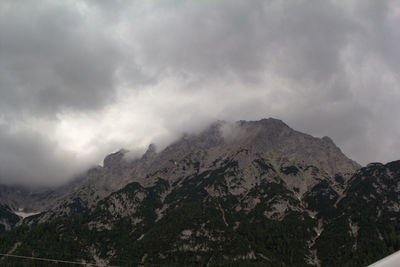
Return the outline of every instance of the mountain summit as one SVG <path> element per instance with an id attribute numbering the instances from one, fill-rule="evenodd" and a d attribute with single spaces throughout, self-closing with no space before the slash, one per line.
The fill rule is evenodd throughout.
<path id="1" fill-rule="evenodd" d="M 103 167 L 92 168 L 85 176 L 53 192 L 45 192 L 45 203 L 41 202 L 43 213 L 39 221 L 43 222 L 58 215 L 67 215 L 90 208 L 103 198 L 132 182 L 136 182 L 146 187 L 155 185 L 160 178 L 174 184 L 183 177 L 193 176 L 203 171 L 216 169 L 221 167 L 228 161 L 235 161 L 241 171 L 241 176 L 236 178 L 242 180 L 241 190 L 234 189 L 243 194 L 262 179 L 259 168 L 264 163 L 269 165 L 275 170 L 279 170 L 284 181 L 291 189 L 295 188 L 301 196 L 321 179 L 331 180 L 336 174 L 346 180 L 355 171 L 361 167 L 357 163 L 347 158 L 329 137 L 318 138 L 293 130 L 281 120 L 270 118 L 257 121 L 243 121 L 233 122 L 219 121 L 214 123 L 198 134 L 186 134 L 158 153 L 155 145 L 151 144 L 145 154 L 140 158 L 132 161 L 126 155 L 130 151 L 123 149 L 105 157 Z M 37 211 L 41 208 L 36 205 Z M 32 200 L 30 205 L 36 201 Z"/>
<path id="2" fill-rule="evenodd" d="M 99 265 L 111 264 L 128 266 L 144 264 L 197 265 L 246 264 L 268 266 L 353 266 L 364 265 L 380 258 L 397 249 L 400 242 L 395 233 L 399 233 L 400 217 L 398 213 L 399 163 L 369 165 L 364 168 L 345 156 L 329 137 L 317 138 L 294 130 L 279 120 L 270 118 L 258 121 L 216 122 L 199 134 L 186 134 L 159 152 L 155 145 L 150 145 L 146 153 L 138 159 L 130 160 L 128 151 L 122 150 L 105 157 L 104 166 L 90 169 L 85 176 L 62 188 L 46 194 L 47 205 L 41 214 L 26 218 L 18 224 L 31 224 L 31 229 L 19 227 L 0 235 L 1 251 L 15 250 L 31 254 L 49 256 L 40 247 L 63 247 L 68 253 L 59 254 L 56 250 L 51 256 L 77 261 L 94 262 Z M 7 215 L 15 226 L 15 218 L 7 206 L 2 206 L 3 213 Z M 31 237 L 40 235 L 48 237 L 40 240 Z M 332 246 L 338 247 L 334 252 Z"/>

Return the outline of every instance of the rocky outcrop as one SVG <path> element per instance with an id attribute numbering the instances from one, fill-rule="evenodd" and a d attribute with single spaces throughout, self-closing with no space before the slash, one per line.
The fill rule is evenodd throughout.
<path id="1" fill-rule="evenodd" d="M 44 213 L 25 219 L 26 224 L 44 223 L 39 225 L 32 225 L 30 230 L 19 229 L 0 234 L 0 249 L 9 250 L 8 244 L 20 243 L 19 250 L 26 251 L 39 247 L 59 246 L 68 251 L 71 260 L 83 262 L 101 262 L 109 264 L 136 265 L 140 264 L 201 265 L 247 264 L 267 266 L 364 266 L 400 248 L 400 197 L 400 161 L 386 164 L 375 163 L 363 168 L 345 156 L 329 137 L 318 138 L 295 131 L 281 121 L 274 119 L 265 119 L 260 121 L 218 122 L 199 134 L 187 135 L 160 151 L 152 144 L 141 158 L 129 160 L 128 151 L 122 150 L 105 157 L 104 166 L 91 169 L 86 175 L 66 186 L 56 199 L 56 204 Z M 33 240 L 29 237 L 43 234 L 47 239 Z M 31 254 L 40 255 L 40 251 L 33 249 Z"/>
<path id="2" fill-rule="evenodd" d="M 245 193 L 261 180 L 261 176 L 267 174 L 259 172 L 266 164 L 277 173 L 289 188 L 297 190 L 296 194 L 300 197 L 322 179 L 334 181 L 333 177 L 337 175 L 347 180 L 353 172 L 360 167 L 357 163 L 347 158 L 333 142 L 329 137 L 317 138 L 294 130 L 279 120 L 270 118 L 257 121 L 240 121 L 233 123 L 218 121 L 199 134 L 184 135 L 178 140 L 161 151 L 157 151 L 155 145 L 150 145 L 145 154 L 139 159 L 131 160 L 127 156 L 128 150 L 121 150 L 106 157 L 103 166 L 91 169 L 86 175 L 63 187 L 53 191 L 47 202 L 52 204 L 50 209 L 41 215 L 35 217 L 34 221 L 45 221 L 58 215 L 69 215 L 74 210 L 85 210 L 110 194 L 122 188 L 129 183 L 136 182 L 145 187 L 153 186 L 160 178 L 166 180 L 171 184 L 178 183 L 181 178 L 198 174 L 203 171 L 220 168 L 227 161 L 236 161 L 241 172 L 239 177 L 234 178 L 242 180 L 240 187 L 230 188 L 237 194 Z"/>

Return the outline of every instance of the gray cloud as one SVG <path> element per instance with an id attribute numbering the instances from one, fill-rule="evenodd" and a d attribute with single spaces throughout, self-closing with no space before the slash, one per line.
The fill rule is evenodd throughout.
<path id="1" fill-rule="evenodd" d="M 388 161 L 400 158 L 399 148 L 400 124 L 398 103 L 400 99 L 400 53 L 397 47 L 400 40 L 400 32 L 396 29 L 400 22 L 400 7 L 396 1 L 353 0 L 344 2 L 340 1 L 295 0 L 291 1 L 173 1 L 79 1 L 59 2 L 42 0 L 38 6 L 37 1 L 10 1 L 0 2 L 0 159 L 1 181 L 28 183 L 60 183 L 89 164 L 98 163 L 105 154 L 122 147 L 141 150 L 153 140 L 165 145 L 185 131 L 198 131 L 214 120 L 259 119 L 263 117 L 279 117 L 296 129 L 318 136 L 330 135 L 346 154 L 363 164 L 372 161 Z M 73 166 L 74 159 L 85 164 Z M 25 170 L 18 170 L 20 165 L 27 166 Z"/>
<path id="2" fill-rule="evenodd" d="M 43 115 L 49 115 L 59 111 L 64 108 L 85 109 L 100 108 L 112 98 L 114 93 L 115 72 L 119 59 L 119 52 L 112 38 L 107 37 L 107 31 L 103 31 L 103 26 L 98 19 L 89 20 L 73 6 L 61 2 L 45 1 L 39 5 L 34 1 L 7 1 L 1 4 L 0 29 L 0 106 L 3 113 L 9 112 L 16 113 L 23 111 Z"/>
<path id="3" fill-rule="evenodd" d="M 27 130 L 23 131 L 13 131 L 6 127 L 0 125 L 0 181 L 15 184 L 23 184 L 33 186 L 43 185 L 56 186 L 65 181 L 83 172 L 90 164 L 90 162 L 80 162 L 74 153 L 69 153 L 65 151 L 60 151 L 56 142 L 49 140 L 49 138 L 36 132 Z"/>

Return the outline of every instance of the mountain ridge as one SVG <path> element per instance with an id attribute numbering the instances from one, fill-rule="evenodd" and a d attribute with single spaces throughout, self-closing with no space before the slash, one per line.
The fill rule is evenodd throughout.
<path id="1" fill-rule="evenodd" d="M 180 169 L 168 178 L 196 173 L 196 169 L 211 168 L 215 160 L 231 156 L 239 150 L 248 148 L 257 158 L 261 155 L 271 161 L 280 168 L 282 164 L 286 165 L 297 164 L 303 160 L 327 172 L 325 175 L 330 176 L 340 173 L 345 177 L 360 166 L 353 161 L 348 159 L 333 142 L 330 138 L 318 138 L 293 130 L 281 120 L 270 118 L 257 121 L 240 121 L 233 123 L 222 121 L 217 121 L 198 134 L 185 134 L 179 139 L 162 150 L 157 152 L 156 146 L 151 144 L 145 153 L 138 159 L 130 160 L 125 157 L 129 150 L 122 149 L 105 157 L 103 167 L 92 168 L 80 179 L 74 181 L 59 189 L 44 193 L 51 198 L 45 198 L 47 204 L 43 206 L 43 211 L 49 208 L 54 210 L 50 213 L 63 214 L 70 214 L 67 207 L 71 205 L 75 206 L 77 202 L 85 209 L 93 205 L 111 193 L 134 181 L 146 186 L 154 184 L 156 180 L 150 178 L 162 169 L 167 170 L 174 168 L 176 163 L 183 160 L 190 162 L 202 162 L 202 166 L 183 166 L 184 170 Z M 242 155 L 243 160 L 239 161 L 246 165 L 249 155 Z M 55 216 L 46 213 L 41 221 Z M 341 166 L 336 166 L 337 162 L 341 162 Z M 325 158 L 325 162 L 321 162 L 321 158 Z M 319 147 L 326 149 L 320 151 Z M 35 211 L 39 211 L 37 206 Z"/>
<path id="2" fill-rule="evenodd" d="M 74 252 L 73 256 L 88 261 L 99 257 L 103 262 L 113 264 L 122 263 L 127 266 L 139 264 L 164 263 L 184 265 L 217 265 L 231 263 L 267 266 L 338 266 L 363 266 L 391 253 L 399 248 L 399 238 L 392 234 L 394 227 L 400 227 L 400 218 L 397 212 L 398 206 L 384 205 L 386 199 L 380 199 L 378 195 L 385 196 L 395 204 L 399 197 L 398 190 L 400 171 L 400 160 L 383 165 L 373 165 L 361 168 L 348 180 L 347 195 L 340 198 L 328 180 L 322 180 L 307 193 L 302 200 L 298 199 L 294 192 L 287 189 L 283 181 L 266 180 L 255 187 L 240 201 L 227 191 L 221 178 L 229 177 L 235 164 L 228 162 L 222 167 L 210 172 L 200 173 L 195 177 L 188 177 L 177 187 L 171 191 L 172 185 L 161 179 L 153 186 L 145 188 L 135 181 L 100 201 L 96 207 L 80 215 L 69 217 L 61 217 L 33 228 L 34 233 L 51 233 L 55 237 L 38 243 L 54 242 L 56 236 L 61 235 L 62 246 L 76 246 L 74 238 L 79 237 L 80 243 L 78 249 L 86 252 Z M 20 229 L 22 234 L 11 233 L 7 236 L 0 236 L 0 240 L 19 240 L 28 247 L 36 243 L 29 238 L 30 231 Z M 382 194 L 373 190 L 365 191 L 365 187 L 377 186 L 380 179 L 380 190 L 387 192 Z M 338 250 L 332 251 L 332 244 L 337 246 Z M 391 173 L 386 177 L 382 177 L 381 173 Z M 207 189 L 211 187 L 215 189 L 211 194 Z M 74 232 L 81 228 L 87 230 Z M 272 171 L 267 165 L 265 170 Z M 374 218 L 371 222 L 369 213 Z"/>
<path id="3" fill-rule="evenodd" d="M 281 121 L 274 119 L 267 119 L 259 121 L 231 123 L 220 121 L 198 134 L 186 135 L 159 152 L 153 144 L 141 158 L 127 160 L 128 151 L 122 150 L 106 156 L 103 167 L 92 168 L 81 180 L 68 186 L 73 189 L 58 199 L 53 207 L 40 214 L 26 218 L 20 222 L 20 226 L 0 234 L 1 251 L 9 250 L 8 244 L 20 244 L 16 251 L 39 255 L 44 255 L 38 247 L 55 246 L 66 247 L 71 254 L 54 252 L 51 256 L 98 263 L 101 267 L 105 264 L 120 264 L 128 266 L 141 264 L 200 265 L 243 264 L 266 266 L 361 266 L 374 261 L 400 248 L 400 241 L 396 234 L 400 232 L 399 200 L 400 186 L 400 161 L 383 164 L 374 163 L 363 167 L 345 156 L 329 137 L 318 138 L 295 131 Z M 32 235 L 46 235 L 48 240 L 32 240 Z M 332 245 L 339 247 L 335 252 L 331 250 Z"/>

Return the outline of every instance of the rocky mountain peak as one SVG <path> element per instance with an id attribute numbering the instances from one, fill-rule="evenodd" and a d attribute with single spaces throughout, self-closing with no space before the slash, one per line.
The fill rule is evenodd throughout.
<path id="1" fill-rule="evenodd" d="M 265 118 L 258 121 L 249 121 L 249 123 L 252 123 L 261 125 L 266 128 L 272 129 L 276 129 L 276 130 L 280 129 L 281 130 L 285 128 L 291 128 L 281 120 L 275 118 L 269 117 L 271 118 Z"/>
<path id="2" fill-rule="evenodd" d="M 194 136 L 190 140 L 194 149 L 218 147 L 219 153 L 236 150 L 244 148 L 264 156 L 264 157 L 278 161 L 282 159 L 295 163 L 306 162 L 317 167 L 325 170 L 330 174 L 351 172 L 361 167 L 359 164 L 347 158 L 329 137 L 318 138 L 313 136 L 296 131 L 280 120 L 272 118 L 255 121 L 239 121 L 235 123 L 231 123 L 223 121 L 216 123 L 202 133 Z"/>
<path id="3" fill-rule="evenodd" d="M 326 136 L 325 136 L 321 138 L 323 142 L 324 141 L 327 143 L 335 145 L 333 141 L 330 137 Z"/>
<path id="4" fill-rule="evenodd" d="M 130 183 L 135 182 L 145 187 L 154 186 L 161 178 L 171 184 L 177 184 L 185 177 L 195 177 L 203 172 L 227 168 L 236 168 L 234 172 L 241 184 L 236 188 L 230 188 L 233 194 L 247 194 L 266 175 L 265 179 L 273 179 L 279 175 L 288 188 L 296 188 L 299 197 L 322 179 L 333 180 L 336 174 L 347 180 L 349 175 L 360 167 L 357 163 L 347 158 L 333 142 L 329 137 L 317 138 L 294 130 L 280 120 L 270 118 L 257 121 L 241 121 L 235 122 L 217 121 L 198 134 L 187 134 L 161 151 L 157 151 L 156 146 L 151 144 L 141 158 L 130 161 L 126 158 L 127 150 L 122 149 L 105 157 L 103 167 L 97 168 L 72 185 L 54 193 L 50 197 L 56 199 L 59 204 L 52 214 L 68 214 L 68 207 L 75 208 L 77 198 L 84 209 L 96 204 L 100 200 Z M 265 172 L 267 168 L 273 172 Z"/>
<path id="5" fill-rule="evenodd" d="M 151 143 L 148 147 L 146 151 L 142 156 L 140 160 L 141 162 L 147 166 L 150 163 L 157 157 L 157 152 L 158 154 L 157 148 L 155 144 Z"/>
<path id="6" fill-rule="evenodd" d="M 146 158 L 150 158 L 152 157 L 157 153 L 155 143 L 154 145 L 153 143 L 149 145 L 144 155 L 142 156 Z"/>
<path id="7" fill-rule="evenodd" d="M 88 171 L 85 177 L 58 192 L 46 192 L 32 199 L 54 204 L 43 213 L 22 219 L 16 215 L 12 201 L 0 203 L 0 232 L 22 223 L 31 224 L 30 230 L 10 232 L 0 236 L 2 251 L 10 251 L 15 243 L 21 251 L 31 251 L 31 255 L 46 257 L 32 248 L 54 246 L 55 240 L 60 240 L 60 246 L 72 252 L 70 260 L 87 262 L 102 259 L 102 265 L 126 263 L 127 266 L 140 264 L 201 265 L 320 266 L 365 266 L 382 256 L 398 249 L 400 173 L 400 161 L 385 164 L 373 163 L 364 168 L 345 156 L 329 137 L 318 138 L 294 130 L 280 120 L 270 118 L 257 121 L 217 122 L 198 134 L 187 134 L 161 151 L 151 144 L 141 158 L 130 161 L 126 150 L 116 152 L 104 158 L 104 165 Z M 9 190 L 0 188 L 0 195 L 7 196 L 26 195 L 18 193 L 21 189 Z M 35 223 L 50 222 L 46 227 L 35 227 Z M 45 234 L 48 238 L 31 239 Z M 332 252 L 332 244 L 338 248 Z"/>
<path id="8" fill-rule="evenodd" d="M 105 157 L 103 163 L 104 167 L 107 168 L 115 167 L 115 166 L 119 165 L 124 156 L 128 151 L 129 150 L 121 149 L 120 150 Z"/>

